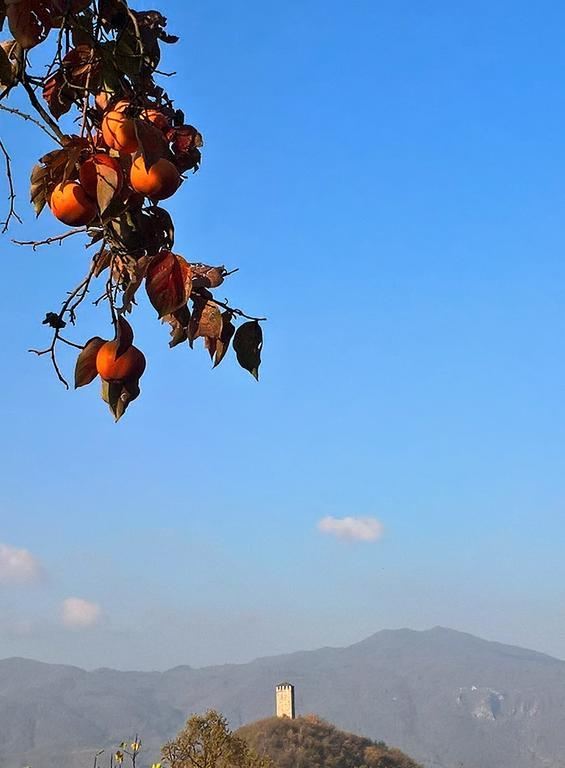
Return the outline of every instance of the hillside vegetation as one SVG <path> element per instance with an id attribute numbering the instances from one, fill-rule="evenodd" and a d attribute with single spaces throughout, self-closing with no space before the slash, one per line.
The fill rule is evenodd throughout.
<path id="1" fill-rule="evenodd" d="M 310 715 L 293 720 L 275 717 L 261 720 L 241 728 L 237 732 L 257 754 L 271 758 L 274 768 L 419 768 L 415 762 L 399 750 L 388 748 L 385 744 L 342 731 L 315 716 Z"/>

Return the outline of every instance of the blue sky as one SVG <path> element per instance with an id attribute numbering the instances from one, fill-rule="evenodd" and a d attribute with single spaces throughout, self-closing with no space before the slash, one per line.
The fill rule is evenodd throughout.
<path id="1" fill-rule="evenodd" d="M 257 655 L 356 641 L 381 628 L 445 625 L 565 656 L 564 461 L 565 129 L 563 4 L 550 1 L 535 9 L 527 2 L 391 2 L 315 0 L 270 5 L 253 0 L 241 6 L 214 0 L 204 4 L 175 1 L 161 4 L 182 42 L 166 50 L 164 66 L 179 73 L 167 86 L 206 138 L 204 164 L 169 205 L 177 221 L 177 251 L 189 259 L 240 267 L 223 291 L 236 305 L 268 317 L 261 383 L 257 384 L 229 358 L 214 372 L 202 348 L 168 350 L 168 335 L 145 300 L 133 316 L 137 342 L 149 358 L 141 397 L 116 427 L 92 387 L 67 394 L 48 366 L 25 351 L 48 341 L 41 319 L 81 277 L 87 262 L 79 239 L 33 253 L 4 242 L 0 329 L 4 363 L 0 403 L 0 543 L 27 551 L 23 571 L 0 584 L 0 656 L 21 655 L 82 665 L 151 668 L 245 660 Z M 12 152 L 25 225 L 10 233 L 23 239 L 61 231 L 47 211 L 36 224 L 26 204 L 28 168 L 49 147 L 40 132 L 0 116 L 2 136 Z M 385 533 L 375 541 L 346 542 L 316 527 L 327 517 L 377 518 Z M 76 339 L 109 333 L 105 313 L 85 307 Z M 80 628 L 64 620 L 71 596 L 99 608 Z M 72 372 L 72 354 L 61 361 Z"/>

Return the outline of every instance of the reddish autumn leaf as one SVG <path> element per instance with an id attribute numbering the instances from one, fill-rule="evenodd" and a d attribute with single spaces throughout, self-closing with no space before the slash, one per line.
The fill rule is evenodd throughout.
<path id="1" fill-rule="evenodd" d="M 183 126 L 174 127 L 169 130 L 167 137 L 171 143 L 171 148 L 174 154 L 178 154 L 186 152 L 194 147 L 199 148 L 203 146 L 203 140 L 202 136 L 194 126 L 190 125 L 181 125 Z"/>
<path id="2" fill-rule="evenodd" d="M 48 106 L 49 110 L 54 117 L 58 119 L 64 114 L 68 113 L 73 105 L 72 91 L 69 96 L 69 89 L 65 87 L 65 79 L 62 71 L 58 71 L 55 75 L 46 80 L 43 86 L 42 95 Z"/>
<path id="3" fill-rule="evenodd" d="M 150 261 L 146 276 L 146 288 L 150 301 L 161 318 L 165 315 L 171 314 L 187 304 L 192 288 L 192 271 L 190 266 L 183 257 L 163 250 Z"/>
<path id="4" fill-rule="evenodd" d="M 166 144 L 163 133 L 161 130 L 149 122 L 139 119 L 135 119 L 135 129 L 141 153 L 147 170 L 166 154 Z"/>
<path id="5" fill-rule="evenodd" d="M 203 146 L 203 141 L 202 136 L 194 126 L 186 125 L 171 128 L 167 133 L 167 137 L 171 144 L 171 149 L 174 156 L 174 162 L 181 173 L 191 170 L 197 170 L 201 161 L 201 153 L 199 148 Z"/>
<path id="6" fill-rule="evenodd" d="M 46 39 L 52 26 L 52 13 L 49 2 L 45 0 L 5 0 L 6 12 L 10 29 L 17 42 L 25 49 L 30 49 Z"/>
<path id="7" fill-rule="evenodd" d="M 99 337 L 94 337 L 87 342 L 77 358 L 75 369 L 75 389 L 86 385 L 92 382 L 97 377 L 96 360 L 97 354 L 100 348 L 106 341 Z"/>

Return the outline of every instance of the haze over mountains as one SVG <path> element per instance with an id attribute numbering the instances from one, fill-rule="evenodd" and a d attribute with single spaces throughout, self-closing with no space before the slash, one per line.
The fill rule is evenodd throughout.
<path id="1" fill-rule="evenodd" d="M 298 713 L 314 713 L 345 729 L 398 747 L 430 768 L 565 768 L 565 662 L 535 652 L 483 640 L 452 630 L 438 628 L 421 633 L 409 630 L 383 631 L 347 648 L 330 648 L 260 659 L 247 664 L 201 668 L 179 667 L 163 672 L 124 672 L 102 669 L 89 672 L 75 667 L 47 664 L 21 659 L 0 660 L 0 768 L 19 768 L 30 763 L 35 768 L 80 768 L 91 765 L 94 750 L 109 747 L 137 733 L 141 735 L 149 765 L 158 757 L 160 745 L 175 734 L 190 713 L 216 708 L 227 716 L 233 728 L 273 714 L 275 683 L 288 679 L 296 685 Z"/>

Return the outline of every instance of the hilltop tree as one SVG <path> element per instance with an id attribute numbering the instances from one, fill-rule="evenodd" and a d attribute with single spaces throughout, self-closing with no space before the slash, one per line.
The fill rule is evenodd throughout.
<path id="1" fill-rule="evenodd" d="M 144 354 L 133 345 L 134 333 L 127 318 L 135 307 L 137 291 L 143 286 L 160 320 L 171 325 L 170 347 L 202 338 L 215 367 L 221 363 L 231 343 L 241 366 L 258 378 L 262 344 L 261 318 L 252 317 L 212 294 L 234 270 L 190 261 L 174 251 L 175 224 L 161 202 L 173 196 L 200 167 L 203 138 L 159 81 L 171 75 L 161 70 L 161 48 L 179 40 L 167 31 L 167 19 L 158 11 L 136 11 L 124 0 L 0 0 L 0 31 L 7 26 L 13 38 L 0 43 L 0 110 L 31 122 L 47 135 L 54 146 L 32 170 L 30 196 L 37 216 L 48 207 L 54 217 L 71 228 L 57 236 L 37 241 L 13 241 L 36 248 L 84 233 L 95 252 L 83 281 L 66 296 L 59 311 L 48 311 L 43 322 L 53 330 L 48 348 L 30 351 L 49 356 L 59 379 L 68 387 L 56 356 L 61 343 L 80 350 L 75 371 L 75 387 L 82 387 L 98 377 L 102 383 L 102 396 L 117 421 L 140 392 L 139 383 L 146 366 Z M 65 328 L 76 323 L 78 309 L 99 277 L 104 283 L 93 304 L 107 306 L 113 327 L 111 339 L 102 334 L 81 344 L 67 338 Z M 0 157 L 4 160 L 9 194 L 9 208 L 1 230 L 6 233 L 12 221 L 18 219 L 10 153 L 0 137 Z M 29 102 L 29 112 L 5 103 L 15 90 Z M 236 319 L 247 320 L 236 328 Z"/>
<path id="2" fill-rule="evenodd" d="M 174 740 L 167 743 L 162 749 L 162 762 L 173 768 L 271 768 L 270 760 L 260 757 L 249 747 L 245 741 L 230 731 L 226 718 L 214 710 L 209 710 L 203 715 L 193 715 Z"/>

